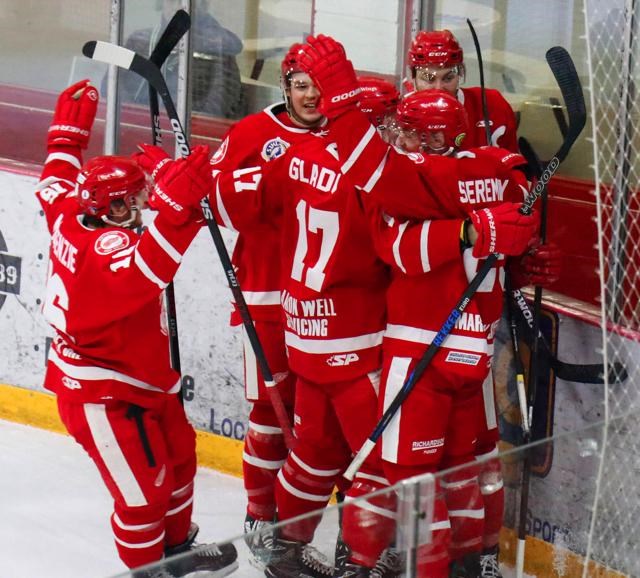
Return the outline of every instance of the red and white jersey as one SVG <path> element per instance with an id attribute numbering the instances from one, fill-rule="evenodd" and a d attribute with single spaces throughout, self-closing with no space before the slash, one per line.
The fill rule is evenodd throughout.
<path id="1" fill-rule="evenodd" d="M 238 230 L 218 190 L 218 180 L 224 173 L 232 173 L 241 176 L 244 169 L 262 165 L 284 154 L 291 145 L 307 137 L 311 131 L 293 124 L 283 103 L 278 103 L 249 116 L 232 126 L 211 160 L 214 179 L 214 192 L 210 201 L 217 223 L 232 230 Z M 279 252 L 279 231 L 273 224 L 265 220 L 256 225 L 254 229 L 239 232 L 232 257 L 238 280 L 253 319 L 278 319 L 280 298 L 278 261 L 274 257 Z M 241 322 L 236 312 L 232 318 L 234 323 Z M 249 182 L 247 186 L 256 186 Z"/>
<path id="2" fill-rule="evenodd" d="M 383 142 L 363 114 L 354 110 L 333 122 L 331 132 L 348 160 L 341 165 L 342 174 L 353 179 L 382 209 L 375 231 L 378 251 L 393 268 L 393 280 L 388 292 L 387 310 L 388 320 L 385 345 L 393 355 L 419 356 L 434 338 L 480 266 L 468 249 L 461 256 L 457 247 L 462 220 L 474 210 L 508 201 L 522 200 L 528 189 L 526 178 L 516 167 L 525 164 L 523 156 L 495 147 L 485 147 L 461 152 L 455 157 L 402 153 Z M 471 301 L 434 361 L 474 377 L 483 378 L 493 347 L 493 333 L 502 309 L 504 261 L 501 257 Z"/>
<path id="3" fill-rule="evenodd" d="M 494 89 L 485 89 L 486 100 L 490 126 L 491 142 L 487 143 L 484 118 L 482 106 L 482 92 L 480 87 L 465 87 L 458 89 L 457 98 L 463 104 L 468 116 L 469 130 L 462 144 L 463 148 L 467 150 L 486 145 L 497 146 L 512 152 L 518 152 L 516 117 L 512 108 L 500 92 Z"/>
<path id="4" fill-rule="evenodd" d="M 461 255 L 459 236 L 462 221 L 471 211 L 500 204 L 506 201 L 523 201 L 528 190 L 526 177 L 514 167 L 523 163 L 522 157 L 496 147 L 485 147 L 459 153 L 458 157 L 450 157 L 413 155 L 432 190 L 437 191 L 440 208 L 439 212 L 416 203 L 413 214 L 424 221 L 397 219 L 382 214 L 376 234 L 376 243 L 383 258 L 392 266 L 393 276 L 388 293 L 387 307 L 388 323 L 385 335 L 385 348 L 391 355 L 419 357 L 438 332 L 482 264 L 480 260 L 473 257 L 471 248 L 465 249 Z M 480 379 L 486 374 L 493 351 L 493 338 L 503 308 L 504 272 L 505 258 L 500 256 L 453 328 L 433 362 L 449 371 Z M 396 187 L 404 191 L 401 174 L 396 176 Z"/>
<path id="5" fill-rule="evenodd" d="M 298 375 L 314 382 L 325 383 L 352 379 L 378 369 L 381 364 L 381 346 L 385 321 L 385 294 L 388 282 L 388 269 L 377 256 L 370 233 L 370 219 L 363 205 L 369 200 L 339 171 L 342 163 L 334 143 L 322 137 L 313 137 L 292 146 L 287 155 L 267 165 L 237 175 L 235 180 L 220 179 L 218 192 L 241 230 L 255 226 L 255 219 L 273 223 L 281 233 L 280 257 L 281 271 L 281 303 L 290 368 Z M 256 191 L 251 193 L 252 183 L 260 183 Z"/>
<path id="6" fill-rule="evenodd" d="M 51 238 L 49 270 L 43 314 L 56 333 L 49 355 L 44 387 L 61 396 L 81 402 L 94 402 L 106 399 L 121 399 L 147 407 L 158 401 L 161 394 L 178 392 L 181 376 L 171 368 L 165 315 L 163 309 L 163 290 L 173 277 L 184 253 L 201 225 L 194 223 L 178 228 L 165 222 L 161 215 L 139 236 L 134 231 L 116 227 L 93 229 L 84 226 L 75 195 L 75 180 L 81 166 L 80 150 L 72 147 L 50 148 L 36 193 L 44 211 Z"/>

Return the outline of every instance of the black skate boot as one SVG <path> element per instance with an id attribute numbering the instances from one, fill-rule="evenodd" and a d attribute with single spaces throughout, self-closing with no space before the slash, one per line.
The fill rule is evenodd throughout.
<path id="1" fill-rule="evenodd" d="M 334 569 L 327 559 L 316 550 L 303 543 L 281 539 L 276 539 L 276 546 L 281 553 L 278 558 L 272 558 L 272 561 L 265 567 L 265 576 L 272 578 L 328 578 L 333 576 Z"/>
<path id="2" fill-rule="evenodd" d="M 499 549 L 497 545 L 492 548 L 485 549 L 480 556 L 481 578 L 503 578 L 500 570 L 498 558 L 499 556 Z"/>
<path id="3" fill-rule="evenodd" d="M 198 545 L 195 540 L 199 529 L 197 525 L 192 523 L 186 540 L 181 544 L 165 549 L 165 571 L 168 572 L 167 576 L 178 578 L 197 572 L 202 576 L 208 578 L 221 578 L 233 572 L 238 568 L 237 553 L 235 546 L 229 543 L 219 545 L 213 544 Z"/>
<path id="4" fill-rule="evenodd" d="M 404 558 L 401 552 L 393 548 L 389 547 L 382 552 L 375 566 L 370 573 L 370 578 L 399 578 L 404 575 L 405 564 L 404 563 Z"/>
<path id="5" fill-rule="evenodd" d="M 466 554 L 463 558 L 452 561 L 450 568 L 449 578 L 482 578 L 480 562 L 480 553 Z"/>
<path id="6" fill-rule="evenodd" d="M 337 567 L 333 576 L 333 578 L 370 578 L 371 569 L 360 565 L 351 561 L 344 561 L 341 567 Z"/>
<path id="7" fill-rule="evenodd" d="M 269 562 L 278 558 L 284 554 L 286 549 L 278 543 L 276 539 L 273 522 L 257 520 L 247 513 L 244 524 L 245 542 L 250 551 L 248 560 L 251 565 L 263 572 Z"/>

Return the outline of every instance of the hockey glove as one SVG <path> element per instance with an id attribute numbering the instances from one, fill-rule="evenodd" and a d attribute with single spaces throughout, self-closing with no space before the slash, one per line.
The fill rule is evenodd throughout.
<path id="1" fill-rule="evenodd" d="M 328 118 L 335 118 L 348 111 L 356 108 L 359 98 L 360 89 L 352 63 L 347 58 L 343 46 L 331 37 L 320 34 L 316 37 L 309 36 L 306 44 L 301 48 L 300 64 L 304 71 L 308 73 L 321 95 L 318 109 Z"/>
<path id="2" fill-rule="evenodd" d="M 154 183 L 158 181 L 169 167 L 172 162 L 171 157 L 161 147 L 154 145 L 150 145 L 142 143 L 138 145 L 139 152 L 133 154 L 132 157 L 140 167 L 151 179 Z"/>
<path id="3" fill-rule="evenodd" d="M 212 178 L 208 155 L 208 146 L 196 146 L 189 157 L 171 162 L 153 188 L 148 201 L 150 207 L 156 210 L 171 223 L 176 226 L 183 225 L 190 221 L 200 222 L 203 218 L 200 202 L 212 189 Z"/>
<path id="4" fill-rule="evenodd" d="M 539 214 L 535 211 L 530 215 L 523 215 L 519 210 L 521 205 L 517 203 L 504 203 L 492 208 L 485 208 L 472 212 L 470 216 L 473 225 L 477 232 L 478 237 L 474 244 L 472 255 L 477 258 L 484 258 L 493 253 L 501 253 L 507 255 L 520 255 L 525 252 L 530 241 L 534 237 L 539 226 Z"/>
<path id="5" fill-rule="evenodd" d="M 85 79 L 65 89 L 58 98 L 52 123 L 48 130 L 47 146 L 58 145 L 77 146 L 83 149 L 87 148 L 90 135 L 97 109 L 99 98 L 97 90 Z"/>
<path id="6" fill-rule="evenodd" d="M 529 250 L 523 255 L 510 260 L 509 265 L 509 273 L 511 274 L 512 284 L 513 288 L 518 288 L 528 285 L 537 286 L 548 288 L 553 284 L 559 280 L 562 268 L 561 261 L 561 252 L 558 246 L 553 243 L 549 243 L 541 244 L 539 239 L 535 239 L 529 246 Z"/>

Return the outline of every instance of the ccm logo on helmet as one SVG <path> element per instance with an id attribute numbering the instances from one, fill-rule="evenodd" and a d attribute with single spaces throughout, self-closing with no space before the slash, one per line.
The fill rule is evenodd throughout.
<path id="1" fill-rule="evenodd" d="M 353 97 L 357 95 L 362 91 L 359 87 L 355 89 L 345 93 L 332 97 L 331 100 L 332 103 L 336 103 Z"/>
<path id="2" fill-rule="evenodd" d="M 359 361 L 359 356 L 355 353 L 349 353 L 345 354 L 337 354 L 332 356 L 327 359 L 327 364 L 334 367 L 337 366 L 345 366 L 355 362 Z"/>

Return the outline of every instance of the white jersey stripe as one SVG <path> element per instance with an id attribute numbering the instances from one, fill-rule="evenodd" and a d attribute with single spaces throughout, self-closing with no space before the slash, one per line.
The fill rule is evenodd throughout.
<path id="1" fill-rule="evenodd" d="M 461 517 L 475 519 L 484 519 L 485 514 L 484 512 L 484 508 L 474 509 L 475 510 L 465 509 L 456 510 L 450 509 L 448 511 L 449 517 Z"/>
<path id="2" fill-rule="evenodd" d="M 282 434 L 282 429 L 278 427 L 272 426 L 268 426 L 254 423 L 256 422 L 249 421 L 249 429 L 257 433 L 265 435 L 278 435 Z"/>
<path id="3" fill-rule="evenodd" d="M 129 549 L 145 549 L 150 547 L 164 540 L 165 532 L 163 531 L 158 538 L 153 540 L 142 543 L 134 543 L 126 542 L 120 539 L 116 536 L 114 536 L 114 540 L 120 545 Z"/>
<path id="4" fill-rule="evenodd" d="M 392 249 L 395 262 L 402 272 L 406 274 L 406 269 L 403 264 L 400 253 L 400 246 L 402 238 L 407 227 L 409 223 L 406 221 L 399 225 L 397 237 L 394 241 Z"/>
<path id="5" fill-rule="evenodd" d="M 128 507 L 135 507 L 146 506 L 148 503 L 142 490 L 120 447 L 106 414 L 106 408 L 104 404 L 95 404 L 89 403 L 83 405 L 84 414 L 94 443 L 97 451 L 106 468 Z"/>
<path id="6" fill-rule="evenodd" d="M 193 495 L 191 495 L 188 500 L 186 500 L 181 504 L 170 510 L 168 510 L 166 516 L 170 516 L 175 515 L 183 510 L 193 503 Z"/>
<path id="7" fill-rule="evenodd" d="M 374 514 L 379 516 L 384 517 L 395 520 L 396 518 L 395 512 L 387 509 L 376 506 L 367 500 L 365 499 L 346 496 L 345 498 L 345 502 L 356 502 L 351 504 L 351 507 L 357 507 L 370 512 Z"/>
<path id="8" fill-rule="evenodd" d="M 280 305 L 280 291 L 242 291 L 246 304 L 249 305 Z"/>
<path id="9" fill-rule="evenodd" d="M 136 247 L 134 258 L 136 264 L 145 277 L 162 289 L 166 288 L 168 284 L 161 279 L 155 274 L 144 260 Z"/>
<path id="10" fill-rule="evenodd" d="M 424 221 L 422 225 L 420 237 L 420 252 L 422 268 L 425 273 L 431 270 L 429 258 L 428 253 L 428 245 L 430 225 L 432 223 L 429 221 Z"/>
<path id="11" fill-rule="evenodd" d="M 220 191 L 219 184 L 216 180 L 216 205 L 224 226 L 232 231 L 237 232 L 237 230 L 233 224 L 230 218 L 227 210 L 224 205 Z"/>
<path id="12" fill-rule="evenodd" d="M 147 229 L 149 233 L 170 258 L 176 263 L 180 263 L 182 258 L 182 254 L 170 244 L 170 243 L 160 232 L 157 228 L 154 220 Z"/>
<path id="13" fill-rule="evenodd" d="M 367 182 L 364 186 L 363 189 L 366 193 L 370 193 L 382 175 L 385 166 L 388 158 L 390 148 L 386 152 L 382 160 L 376 169 L 372 174 Z"/>
<path id="14" fill-rule="evenodd" d="M 354 149 L 349 157 L 341 167 L 341 172 L 346 174 L 350 170 L 354 164 L 358 159 L 367 145 L 371 140 L 376 132 L 376 130 L 371 124 L 358 144 Z"/>
<path id="15" fill-rule="evenodd" d="M 305 353 L 316 354 L 323 354 L 342 353 L 352 351 L 364 350 L 381 344 L 384 331 L 346 338 L 330 339 L 305 339 L 289 331 L 285 331 L 285 339 L 286 345 Z"/>
<path id="16" fill-rule="evenodd" d="M 385 386 L 384 411 L 391 405 L 392 401 L 400 390 L 406 379 L 409 367 L 411 362 L 411 358 L 401 357 L 394 357 L 391 363 Z M 398 410 L 389 423 L 382 435 L 382 458 L 393 463 L 397 463 L 400 432 L 400 421 L 402 413 L 402 405 Z"/>
<path id="17" fill-rule="evenodd" d="M 59 160 L 64 161 L 69 163 L 78 169 L 81 169 L 81 163 L 79 159 L 74 155 L 66 153 L 59 152 L 55 152 L 48 155 L 45 161 L 45 165 L 52 161 Z M 35 190 L 40 190 L 39 188 Z"/>
<path id="18" fill-rule="evenodd" d="M 96 381 L 99 380 L 110 380 L 119 381 L 142 389 L 159 393 L 165 393 L 162 389 L 114 370 L 104 368 L 95 366 L 80 366 L 72 365 L 60 359 L 54 348 L 50 348 L 48 359 L 64 373 L 68 376 L 80 380 Z M 178 391 L 180 384 L 179 380 L 168 393 L 172 393 Z"/>
<path id="19" fill-rule="evenodd" d="M 331 494 L 325 495 L 319 495 L 313 494 L 306 492 L 301 491 L 293 486 L 288 482 L 283 474 L 282 469 L 278 474 L 278 479 L 285 490 L 291 494 L 301 499 L 310 501 L 319 502 L 327 502 L 331 498 Z"/>
<path id="20" fill-rule="evenodd" d="M 298 466 L 308 473 L 320 477 L 329 477 L 338 475 L 341 471 L 341 469 L 322 470 L 314 468 L 310 466 L 300 459 L 294 452 L 290 452 L 290 456 L 294 462 L 295 461 Z"/>
<path id="21" fill-rule="evenodd" d="M 385 333 L 385 337 L 429 345 L 438 333 L 435 331 L 421 329 L 409 326 L 393 324 L 388 324 Z M 493 354 L 493 344 L 488 344 L 486 339 L 467 336 L 455 335 L 449 334 L 442 346 L 448 349 L 468 351 L 490 355 Z"/>
<path id="22" fill-rule="evenodd" d="M 262 469 L 269 470 L 279 470 L 282 466 L 286 460 L 266 460 L 250 455 L 243 451 L 243 461 L 249 464 Z"/>

